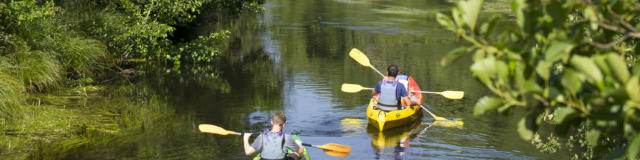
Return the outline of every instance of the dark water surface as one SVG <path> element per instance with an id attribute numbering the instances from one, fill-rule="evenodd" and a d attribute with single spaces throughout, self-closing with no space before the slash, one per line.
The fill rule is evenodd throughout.
<path id="1" fill-rule="evenodd" d="M 469 56 L 443 68 L 438 61 L 450 50 L 462 45 L 451 32 L 447 31 L 436 22 L 433 12 L 451 8 L 455 4 L 446 0 L 418 1 L 316 0 L 312 1 L 282 0 L 265 2 L 266 12 L 262 15 L 248 15 L 226 19 L 204 12 L 190 32 L 195 35 L 212 32 L 211 28 L 221 25 L 231 28 L 232 36 L 227 50 L 228 56 L 216 66 L 183 66 L 178 69 L 160 69 L 149 67 L 150 72 L 132 80 L 138 92 L 144 93 L 139 103 L 146 103 L 150 97 L 158 97 L 170 116 L 161 122 L 154 122 L 153 127 L 144 129 L 142 134 L 134 137 L 123 138 L 122 142 L 88 149 L 72 157 L 86 159 L 249 159 L 243 153 L 241 137 L 235 136 L 223 136 L 199 133 L 196 126 L 201 123 L 214 124 L 233 131 L 259 132 L 269 127 L 270 113 L 284 111 L 289 119 L 285 128 L 287 132 L 301 135 L 303 141 L 313 144 L 338 143 L 352 146 L 352 152 L 347 159 L 556 159 L 555 155 L 541 154 L 533 145 L 520 139 L 514 128 L 519 116 L 504 117 L 494 113 L 481 117 L 473 117 L 473 107 L 478 98 L 491 93 L 473 77 L 469 70 L 471 60 Z M 371 87 L 381 78 L 371 69 L 361 66 L 347 55 L 352 48 L 358 48 L 368 56 L 375 67 L 383 71 L 388 64 L 396 64 L 415 78 L 423 90 L 439 91 L 448 90 L 465 90 L 465 98 L 461 100 L 449 100 L 437 95 L 426 95 L 425 103 L 431 106 L 431 111 L 440 117 L 463 119 L 464 128 L 449 128 L 429 125 L 433 118 L 425 114 L 419 124 L 380 133 L 366 124 L 365 110 L 370 97 L 368 91 L 355 94 L 342 93 L 340 89 L 341 83 L 353 83 Z M 317 149 L 310 149 L 312 159 L 342 159 L 329 156 Z M 207 19 L 229 20 L 223 24 L 209 23 Z M 406 141 L 410 147 L 401 148 L 399 144 Z"/>

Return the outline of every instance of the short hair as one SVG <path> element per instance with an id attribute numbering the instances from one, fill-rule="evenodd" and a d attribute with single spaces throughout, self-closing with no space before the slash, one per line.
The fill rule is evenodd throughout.
<path id="1" fill-rule="evenodd" d="M 275 126 L 276 125 L 280 125 L 282 126 L 286 122 L 286 118 L 284 113 L 282 112 L 277 112 L 272 115 L 272 120 Z"/>
<path id="2" fill-rule="evenodd" d="M 393 65 L 389 65 L 388 69 L 387 67 L 388 76 L 395 77 L 397 76 L 398 72 L 398 67 L 396 65 L 392 64 Z"/>

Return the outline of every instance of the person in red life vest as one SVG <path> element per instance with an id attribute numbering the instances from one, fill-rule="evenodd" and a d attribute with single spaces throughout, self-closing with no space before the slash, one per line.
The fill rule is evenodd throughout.
<path id="1" fill-rule="evenodd" d="M 395 79 L 397 81 L 405 86 L 408 93 L 408 96 L 411 101 L 412 104 L 422 104 L 422 97 L 421 93 L 412 91 L 420 91 L 420 89 L 416 82 L 413 78 L 414 77 L 410 76 L 403 71 L 399 71 L 398 74 Z M 407 105 L 408 107 L 408 104 L 404 104 Z"/>

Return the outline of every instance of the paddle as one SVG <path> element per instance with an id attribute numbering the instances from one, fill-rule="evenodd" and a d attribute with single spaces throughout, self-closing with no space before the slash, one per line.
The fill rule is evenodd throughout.
<path id="1" fill-rule="evenodd" d="M 429 113 L 435 120 L 432 124 L 436 124 L 437 126 L 448 127 L 457 127 L 461 128 L 464 124 L 465 123 L 459 120 L 454 120 L 454 121 L 446 119 L 446 118 L 436 116 L 436 115 L 431 112 L 425 107 L 422 105 L 420 105 L 420 107 Z"/>
<path id="2" fill-rule="evenodd" d="M 463 98 L 464 94 L 464 92 L 460 91 L 446 91 L 440 92 L 422 91 L 412 91 L 415 92 L 423 93 L 438 94 L 444 96 L 445 98 L 452 99 L 459 99 Z M 342 91 L 348 93 L 355 93 L 359 92 L 363 90 L 373 90 L 373 88 L 366 88 L 361 86 L 357 84 L 353 84 L 343 83 L 341 89 Z"/>
<path id="3" fill-rule="evenodd" d="M 350 51 L 349 56 L 352 58 L 362 65 L 366 67 L 369 67 L 376 71 L 376 72 L 384 78 L 385 78 L 385 75 L 383 74 L 373 66 L 371 65 L 369 60 L 367 56 L 362 52 L 359 50 L 355 48 L 354 48 Z"/>
<path id="4" fill-rule="evenodd" d="M 431 112 L 425 107 L 422 105 L 418 105 L 421 107 L 426 111 L 433 117 L 434 117 L 435 121 L 444 120 L 446 121 L 447 119 L 440 117 L 437 116 Z"/>
<path id="5" fill-rule="evenodd" d="M 328 155 L 329 155 L 337 157 L 346 157 L 349 153 L 351 149 L 350 146 L 342 145 L 340 144 L 330 143 L 323 145 L 313 145 L 305 143 L 302 144 L 305 146 L 312 147 L 321 149 Z M 199 127 L 200 132 L 207 133 L 222 135 L 242 135 L 242 133 L 231 131 L 226 130 L 218 126 L 209 124 L 200 124 Z"/>
<path id="6" fill-rule="evenodd" d="M 341 89 L 342 91 L 348 93 L 356 93 L 361 91 L 362 90 L 373 90 L 373 88 L 366 88 L 361 86 L 357 84 L 353 84 L 343 83 Z"/>
<path id="7" fill-rule="evenodd" d="M 464 96 L 464 92 L 462 91 L 445 91 L 441 92 L 423 91 L 413 91 L 411 92 L 423 93 L 434 94 L 438 94 L 443 96 L 449 99 L 462 99 Z"/>

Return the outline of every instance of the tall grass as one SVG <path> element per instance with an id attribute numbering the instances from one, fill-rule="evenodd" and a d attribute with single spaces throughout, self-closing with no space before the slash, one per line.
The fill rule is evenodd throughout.
<path id="1" fill-rule="evenodd" d="M 14 76 L 5 71 L 12 66 L 3 60 L 5 59 L 0 59 L 0 123 L 3 127 L 8 125 L 13 120 L 20 114 L 20 106 L 24 104 L 24 87 L 23 83 Z"/>
<path id="2" fill-rule="evenodd" d="M 16 66 L 17 69 L 15 71 L 22 79 L 27 86 L 27 91 L 38 91 L 43 90 L 47 88 L 53 88 L 57 87 L 61 78 L 61 71 L 60 66 L 56 60 L 53 57 L 46 53 L 41 51 L 26 51 L 22 52 L 18 52 L 15 60 L 17 61 Z"/>
<path id="3" fill-rule="evenodd" d="M 63 37 L 58 49 L 58 54 L 56 54 L 57 60 L 62 64 L 67 77 L 74 78 L 90 77 L 94 76 L 96 71 L 100 71 L 104 70 L 106 64 L 109 56 L 108 55 L 107 47 L 101 42 L 97 40 L 78 37 Z"/>

